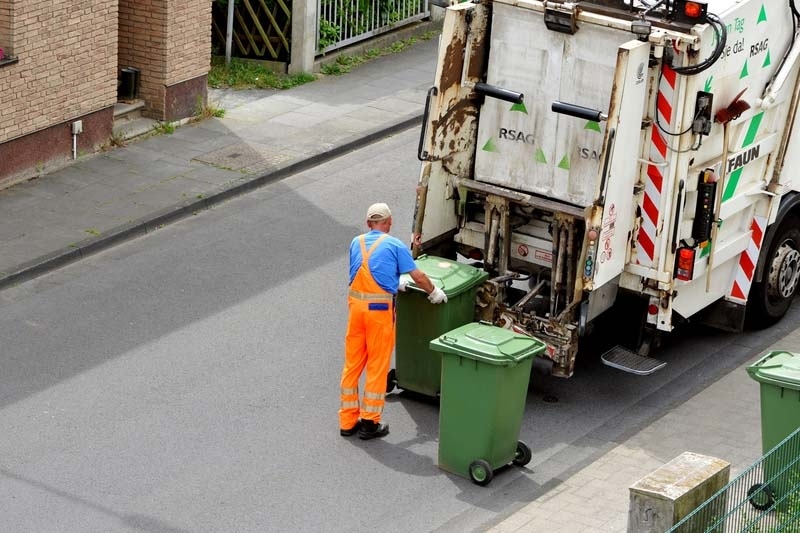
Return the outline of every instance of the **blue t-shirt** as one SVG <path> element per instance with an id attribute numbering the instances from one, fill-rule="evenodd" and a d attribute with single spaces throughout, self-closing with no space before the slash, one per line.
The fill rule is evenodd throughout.
<path id="1" fill-rule="evenodd" d="M 411 272 L 417 268 L 409 249 L 403 242 L 392 236 L 387 236 L 370 255 L 368 263 L 372 275 L 379 286 L 391 294 L 397 294 L 400 274 Z M 360 242 L 360 237 L 355 237 L 351 243 L 349 251 L 350 258 L 349 281 L 351 285 L 362 261 Z M 380 237 L 385 234 L 380 231 L 374 230 L 365 234 L 365 243 L 367 250 Z"/>

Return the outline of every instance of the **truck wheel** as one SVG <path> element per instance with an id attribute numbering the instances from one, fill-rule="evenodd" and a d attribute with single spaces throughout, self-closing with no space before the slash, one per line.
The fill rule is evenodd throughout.
<path id="1" fill-rule="evenodd" d="M 748 300 L 747 318 L 749 325 L 758 328 L 767 327 L 779 321 L 788 310 L 797 291 L 800 280 L 800 218 L 794 215 L 788 215 L 780 225 L 767 253 L 762 282 L 753 284 Z"/>
<path id="2" fill-rule="evenodd" d="M 469 474 L 472 481 L 477 485 L 484 486 L 488 484 L 493 478 L 493 471 L 490 465 L 486 460 L 479 459 L 472 462 L 469 467 Z"/>

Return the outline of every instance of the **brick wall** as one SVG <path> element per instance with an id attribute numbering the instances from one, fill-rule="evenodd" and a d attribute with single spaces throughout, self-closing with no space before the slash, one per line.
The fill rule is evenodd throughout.
<path id="1" fill-rule="evenodd" d="M 170 86 L 175 84 L 206 75 L 209 69 L 211 56 L 211 22 L 212 2 L 208 0 L 170 0 L 169 31 L 167 49 L 167 73 L 166 84 Z"/>
<path id="2" fill-rule="evenodd" d="M 16 0 L 1 4 L 13 8 L 13 53 L 20 60 L 15 64 L 0 66 L 0 143 L 112 106 L 116 100 L 117 78 L 117 0 L 60 0 L 56 2 L 44 2 L 33 0 Z"/>
<path id="3" fill-rule="evenodd" d="M 0 64 L 0 186 L 33 175 L 33 169 L 53 167 L 70 159 L 72 144 L 70 123 L 78 118 L 84 120 L 84 133 L 77 138 L 79 152 L 93 151 L 111 136 L 112 108 L 117 99 L 117 81 L 119 68 L 129 66 L 140 69 L 140 98 L 145 99 L 147 113 L 154 118 L 172 120 L 191 116 L 199 100 L 206 100 L 206 78 L 210 62 L 211 0 L 0 0 L 0 46 L 15 56 L 17 61 Z"/>
<path id="4" fill-rule="evenodd" d="M 167 24 L 167 0 L 119 0 L 119 67 L 134 67 L 140 70 L 139 98 L 146 102 L 146 114 L 159 118 L 163 111 L 164 80 L 166 73 L 166 44 L 165 39 Z"/>
<path id="5" fill-rule="evenodd" d="M 171 119 L 167 103 L 169 87 L 205 76 L 210 66 L 211 0 L 119 0 L 119 67 L 131 66 L 141 70 L 140 97 L 146 102 L 146 114 L 159 119 Z"/>

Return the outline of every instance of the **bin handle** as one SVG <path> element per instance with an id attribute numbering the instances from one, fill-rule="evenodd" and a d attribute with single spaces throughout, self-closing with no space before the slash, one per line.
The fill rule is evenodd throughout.
<path id="1" fill-rule="evenodd" d="M 527 354 L 524 357 L 520 356 L 519 357 L 505 352 L 500 348 L 498 346 L 498 351 L 504 355 L 505 357 L 514 362 L 518 362 L 526 358 Z"/>
<path id="2" fill-rule="evenodd" d="M 498 346 L 498 351 L 511 360 L 515 362 L 519 362 L 529 356 L 526 352 L 524 356 L 515 356 L 514 354 L 510 354 L 503 351 L 502 346 Z M 535 353 L 532 357 L 536 357 Z"/>
<path id="3" fill-rule="evenodd" d="M 428 292 L 427 294 L 422 288 L 417 285 L 411 279 L 411 281 L 408 285 L 408 287 L 422 293 L 427 296 L 428 296 Z M 446 292 L 445 285 L 443 282 L 440 286 L 432 282 L 434 278 L 430 278 L 433 285 L 440 288 L 444 291 Z"/>
<path id="4" fill-rule="evenodd" d="M 777 368 L 783 366 L 778 364 L 769 364 L 768 361 L 777 355 L 786 354 L 795 355 L 795 353 L 785 350 L 776 350 L 770 352 L 750 366 L 759 369 L 764 369 Z"/>

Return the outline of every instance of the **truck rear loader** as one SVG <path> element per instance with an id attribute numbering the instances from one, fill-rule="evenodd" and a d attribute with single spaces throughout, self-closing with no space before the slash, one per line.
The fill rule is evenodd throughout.
<path id="1" fill-rule="evenodd" d="M 761 327 L 777 322 L 788 310 L 800 281 L 800 125 L 797 120 L 800 64 L 799 13 L 792 0 L 599 0 L 568 2 L 528 0 L 474 0 L 448 6 L 444 20 L 434 84 L 428 92 L 418 154 L 421 164 L 413 221 L 412 253 L 471 260 L 490 274 L 476 294 L 475 318 L 537 337 L 546 343 L 546 370 L 557 376 L 572 376 L 580 340 L 609 309 L 624 304 L 631 309 L 619 332 L 632 332 L 631 341 L 602 355 L 606 364 L 644 375 L 664 366 L 651 353 L 662 334 L 689 320 L 739 332 L 746 322 Z"/>

